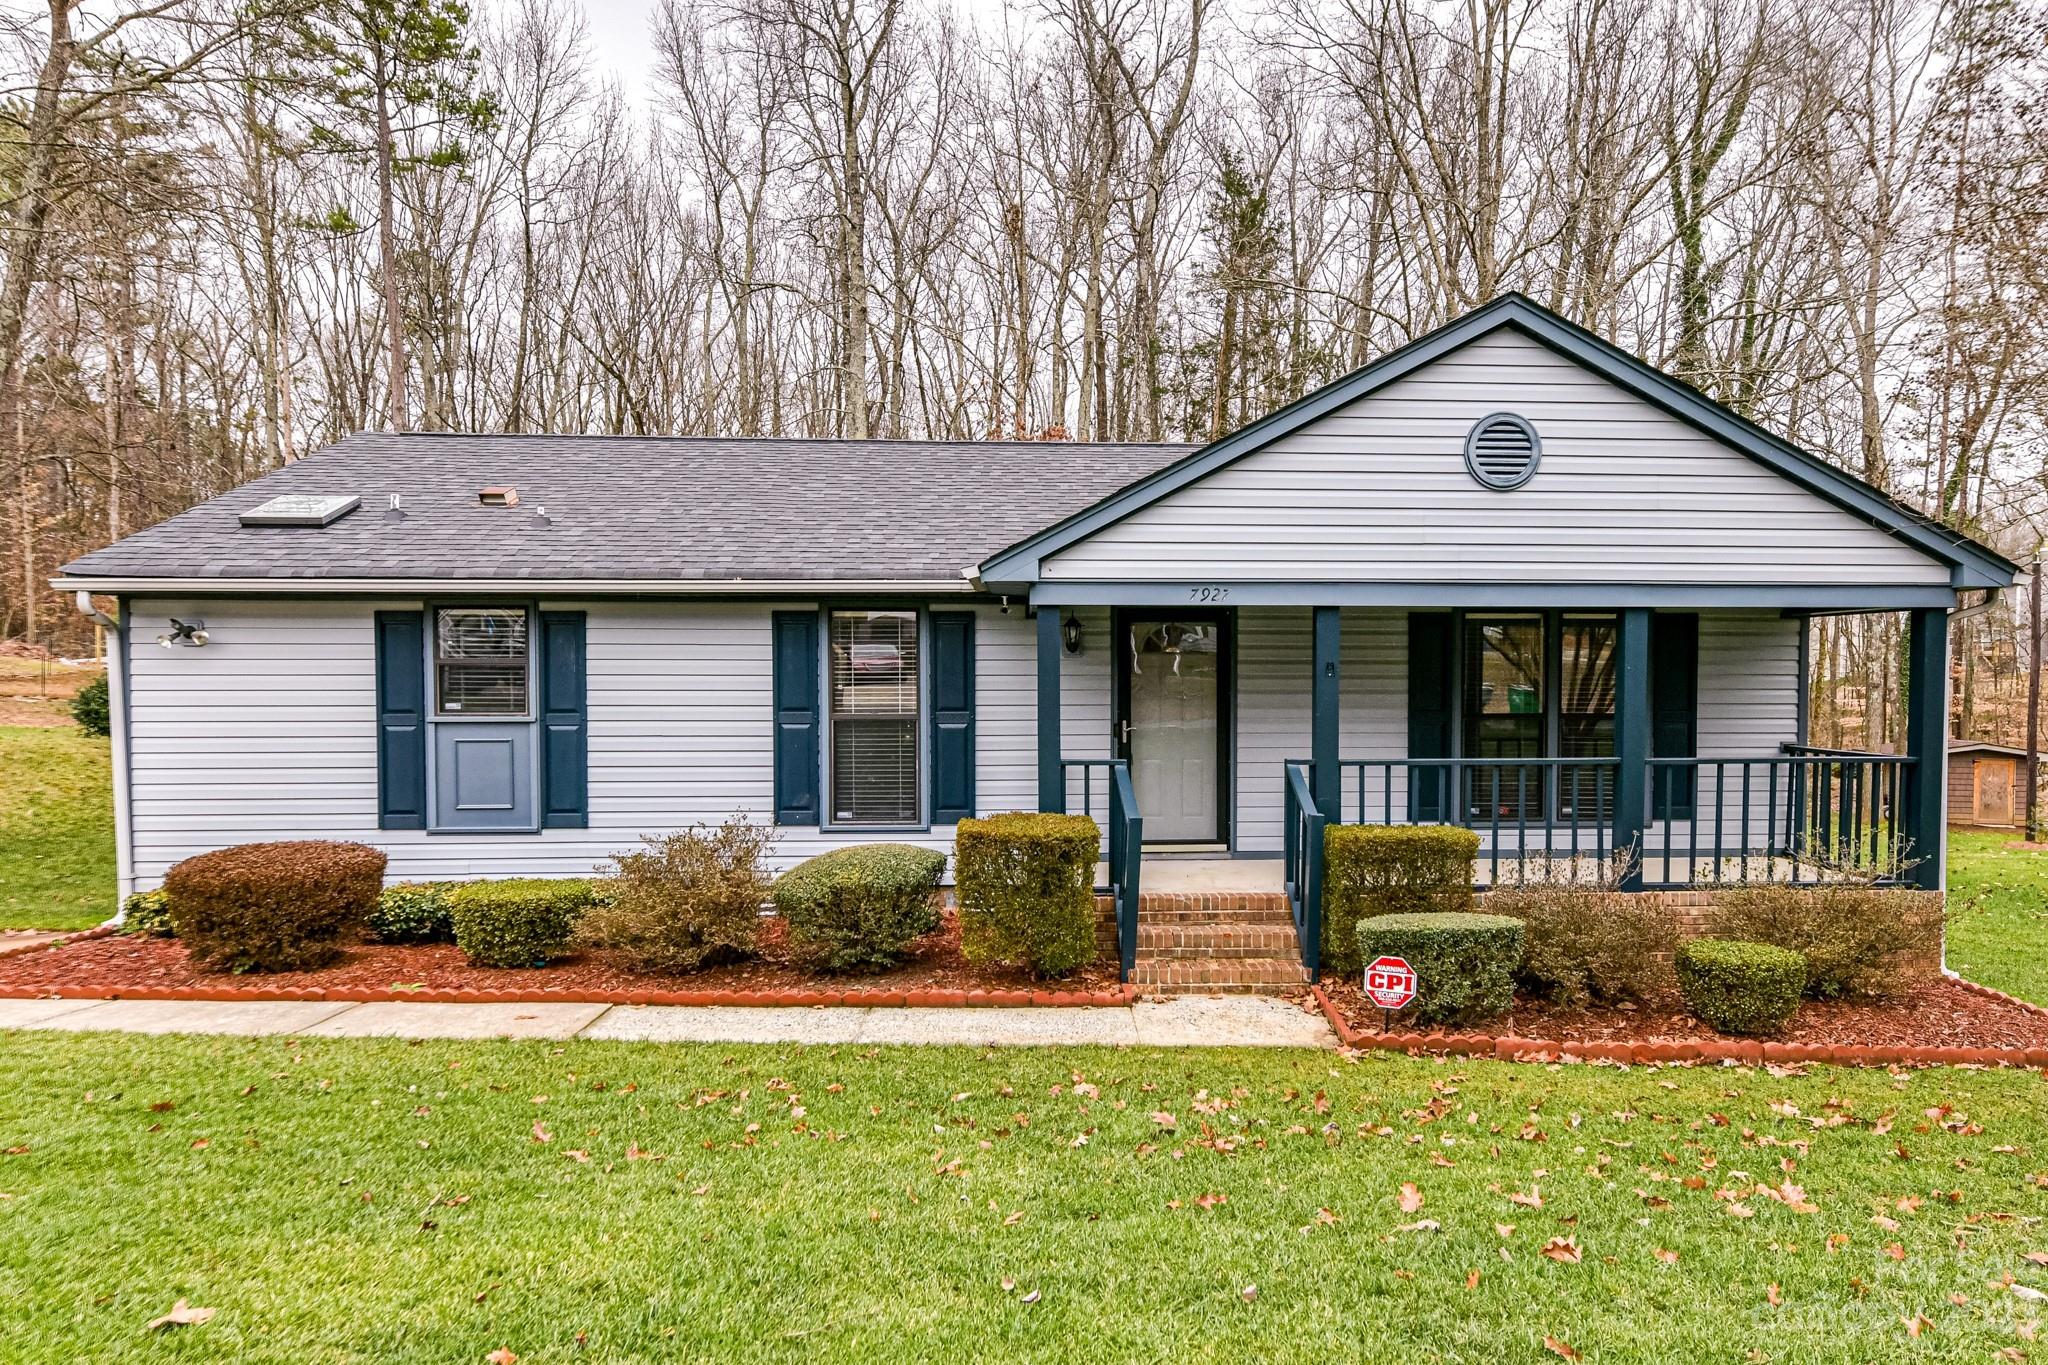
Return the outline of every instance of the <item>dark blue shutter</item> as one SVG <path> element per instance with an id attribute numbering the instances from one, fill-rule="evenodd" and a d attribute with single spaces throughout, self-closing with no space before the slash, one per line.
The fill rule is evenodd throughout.
<path id="1" fill-rule="evenodd" d="M 588 826 L 586 614 L 582 612 L 543 612 L 539 613 L 541 733 L 542 827 L 584 828 Z"/>
<path id="2" fill-rule="evenodd" d="M 1454 666 L 1454 617 L 1447 613 L 1410 613 L 1408 620 L 1408 757 L 1413 758 L 1453 758 L 1455 689 Z M 1440 821 L 1448 818 L 1446 798 L 1450 789 L 1450 769 L 1439 764 L 1410 769 L 1409 782 L 1411 820 Z"/>
<path id="3" fill-rule="evenodd" d="M 426 672 L 424 615 L 417 611 L 381 611 L 374 614 L 376 680 L 379 829 L 426 829 Z"/>
<path id="4" fill-rule="evenodd" d="M 772 614 L 775 799 L 775 823 L 787 825 L 819 825 L 819 678 L 821 667 L 818 614 L 811 612 L 777 612 Z"/>
<path id="5" fill-rule="evenodd" d="M 970 612 L 935 612 L 931 614 L 931 776 L 930 823 L 951 824 L 975 815 L 975 682 L 974 615 Z"/>
<path id="6" fill-rule="evenodd" d="M 1698 654 L 1698 615 L 1657 613 L 1652 616 L 1651 651 L 1652 756 L 1659 758 L 1685 758 L 1697 756 Z M 1662 819 L 1691 819 L 1694 813 L 1695 770 L 1659 767 L 1652 769 L 1652 817 Z"/>

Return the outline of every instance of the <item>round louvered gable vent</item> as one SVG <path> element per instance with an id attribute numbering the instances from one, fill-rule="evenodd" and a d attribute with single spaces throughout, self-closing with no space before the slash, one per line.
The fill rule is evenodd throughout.
<path id="1" fill-rule="evenodd" d="M 1533 477 L 1540 455 L 1540 440 L 1534 428 L 1526 419 L 1511 413 L 1499 413 L 1485 417 L 1475 424 L 1468 436 L 1465 449 L 1466 463 L 1474 478 L 1488 487 L 1505 490 L 1519 487 Z"/>

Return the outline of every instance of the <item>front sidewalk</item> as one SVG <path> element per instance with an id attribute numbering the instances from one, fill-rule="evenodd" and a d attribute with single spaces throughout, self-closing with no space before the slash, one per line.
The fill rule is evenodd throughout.
<path id="1" fill-rule="evenodd" d="M 270 1001 L 224 1002 L 60 999 L 0 999 L 0 1028 L 262 1036 L 469 1039 L 505 1038 L 724 1043 L 1335 1047 L 1338 1039 L 1324 1018 L 1283 1000 L 1261 997 L 1190 997 L 1097 1008 L 1035 1008 L 615 1006 L 601 1004 Z"/>

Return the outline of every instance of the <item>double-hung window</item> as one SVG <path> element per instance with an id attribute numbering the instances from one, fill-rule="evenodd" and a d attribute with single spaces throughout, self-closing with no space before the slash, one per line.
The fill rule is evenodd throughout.
<path id="1" fill-rule="evenodd" d="M 434 612 L 434 639 L 436 711 L 441 716 L 525 717 L 529 713 L 530 637 L 528 614 L 523 608 L 491 607 L 441 607 Z"/>
<path id="2" fill-rule="evenodd" d="M 841 826 L 914 827 L 922 824 L 922 751 L 924 690 L 919 612 L 912 610 L 832 611 L 827 614 L 826 672 L 828 733 L 826 786 L 828 823 Z"/>

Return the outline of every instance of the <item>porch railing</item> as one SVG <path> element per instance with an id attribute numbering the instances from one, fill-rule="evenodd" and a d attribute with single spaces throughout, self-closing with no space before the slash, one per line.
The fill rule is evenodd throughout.
<path id="1" fill-rule="evenodd" d="M 1342 761 L 1343 777 L 1338 816 L 1342 822 L 1364 824 L 1447 824 L 1468 827 L 1485 836 L 1480 855 L 1486 869 L 1484 884 L 1499 884 L 1503 863 L 1514 873 L 1538 858 L 1547 864 L 1604 864 L 1612 854 L 1618 763 L 1615 759 L 1415 759 Z"/>
<path id="2" fill-rule="evenodd" d="M 1908 846 L 1903 816 L 1913 759 L 1903 756 L 1786 745 L 1779 756 L 1763 759 L 1650 759 L 1651 823 L 1645 828 L 1643 862 L 1645 886 L 1664 888 L 1757 882 L 1808 883 L 1854 878 L 1887 884 L 1906 880 L 1914 853 Z"/>
<path id="3" fill-rule="evenodd" d="M 1126 761 L 1119 759 L 1061 760 L 1063 805 L 1065 812 L 1093 817 L 1104 830 L 1106 884 L 1097 884 L 1096 891 L 1113 896 L 1117 921 L 1121 979 L 1128 981 L 1135 965 L 1142 864 L 1143 827 Z"/>
<path id="4" fill-rule="evenodd" d="M 1322 883 L 1324 859 L 1324 834 L 1327 818 L 1317 807 L 1310 780 L 1310 765 L 1304 761 L 1290 761 L 1285 765 L 1284 884 L 1303 962 L 1313 980 L 1319 980 L 1322 925 Z"/>

